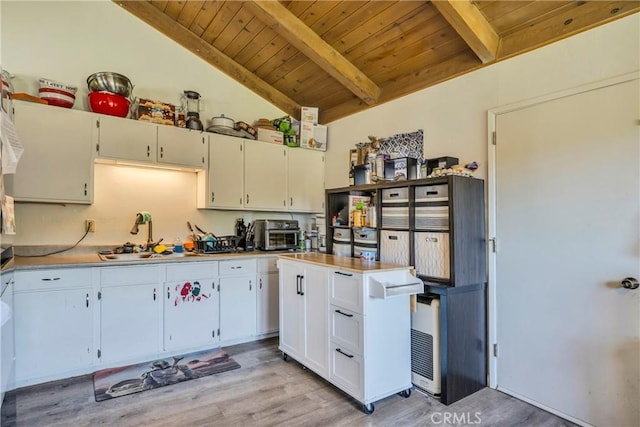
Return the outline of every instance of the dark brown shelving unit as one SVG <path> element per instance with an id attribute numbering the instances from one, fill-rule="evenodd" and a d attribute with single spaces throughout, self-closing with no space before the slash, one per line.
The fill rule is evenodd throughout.
<path id="1" fill-rule="evenodd" d="M 430 260 L 448 259 L 448 265 L 441 265 L 443 274 L 431 274 L 416 268 L 417 274 L 424 282 L 424 296 L 437 296 L 440 300 L 440 320 L 441 402 L 448 405 L 485 387 L 487 382 L 486 263 L 485 209 L 484 181 L 470 177 L 458 176 L 441 177 L 354 186 L 326 190 L 327 222 L 327 253 L 333 253 L 333 232 L 335 228 L 330 219 L 348 204 L 349 196 L 376 196 L 377 237 L 378 259 L 381 253 L 381 231 L 406 233 L 410 265 L 415 266 L 429 264 Z M 408 215 L 408 226 L 395 227 L 383 226 L 382 194 L 388 189 L 396 189 L 407 195 Z M 446 256 L 441 253 L 433 254 L 419 246 L 424 237 L 439 242 Z M 387 206 L 404 206 L 404 202 L 397 204 L 392 203 Z M 425 212 L 436 212 L 435 216 L 428 213 L 425 219 Z M 351 243 L 353 255 L 353 237 Z"/>

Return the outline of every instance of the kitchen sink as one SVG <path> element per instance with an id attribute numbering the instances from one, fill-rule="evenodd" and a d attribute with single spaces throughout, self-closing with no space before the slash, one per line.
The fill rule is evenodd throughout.
<path id="1" fill-rule="evenodd" d="M 147 259 L 150 260 L 154 260 L 169 259 L 180 258 L 186 256 L 186 253 L 182 253 L 160 254 L 149 252 L 143 252 L 141 253 L 132 253 L 110 254 L 99 254 L 100 259 L 103 261 L 134 261 Z"/>

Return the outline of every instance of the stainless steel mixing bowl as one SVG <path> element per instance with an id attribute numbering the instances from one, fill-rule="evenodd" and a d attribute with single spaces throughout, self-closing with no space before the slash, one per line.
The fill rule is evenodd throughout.
<path id="1" fill-rule="evenodd" d="M 124 75 L 113 72 L 97 72 L 88 77 L 87 80 L 88 87 L 90 92 L 105 91 L 124 96 L 128 98 L 131 94 L 133 86 L 130 80 Z"/>

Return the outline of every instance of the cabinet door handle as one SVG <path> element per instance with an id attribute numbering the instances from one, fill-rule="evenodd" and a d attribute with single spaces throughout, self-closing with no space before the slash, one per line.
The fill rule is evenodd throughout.
<path id="1" fill-rule="evenodd" d="M 213 191 L 211 194 L 211 202 L 213 203 L 215 200 L 215 195 Z"/>
<path id="2" fill-rule="evenodd" d="M 156 301 L 157 295 L 156 289 L 154 287 L 153 294 L 153 300 Z"/>
<path id="3" fill-rule="evenodd" d="M 347 317 L 353 317 L 353 314 L 351 314 L 345 313 L 338 309 L 336 309 L 335 312 Z"/>
<path id="4" fill-rule="evenodd" d="M 150 157 L 150 145 L 148 145 L 147 148 L 147 157 Z"/>
<path id="5" fill-rule="evenodd" d="M 88 193 L 88 184 L 86 183 L 84 183 L 84 195 L 86 196 Z"/>
<path id="6" fill-rule="evenodd" d="M 336 351 L 337 352 L 349 358 L 353 358 L 354 356 L 355 355 L 351 355 L 344 352 L 339 348 L 337 348 Z"/>
<path id="7" fill-rule="evenodd" d="M 89 305 L 89 293 L 87 293 L 86 296 L 86 306 L 88 309 Z"/>
<path id="8" fill-rule="evenodd" d="M 252 288 L 252 282 L 250 279 L 249 284 L 249 289 L 251 292 Z"/>
<path id="9" fill-rule="evenodd" d="M 336 271 L 333 273 L 349 277 L 353 276 L 353 274 L 349 273 L 345 273 L 338 271 Z"/>
<path id="10" fill-rule="evenodd" d="M 160 150 L 160 157 L 163 158 L 163 148 L 161 145 Z"/>
<path id="11" fill-rule="evenodd" d="M 302 296 L 304 295 L 303 288 L 303 283 L 304 277 L 302 274 L 300 277 L 300 295 Z"/>
<path id="12" fill-rule="evenodd" d="M 294 205 L 293 204 L 293 200 L 291 196 L 290 201 L 290 206 Z"/>
<path id="13" fill-rule="evenodd" d="M 262 278 L 260 278 L 259 281 L 259 288 L 262 289 Z"/>
<path id="14" fill-rule="evenodd" d="M 52 278 L 43 278 L 40 280 L 45 281 L 55 281 L 60 280 L 60 277 L 54 277 Z"/>
<path id="15" fill-rule="evenodd" d="M 247 194 L 246 197 L 246 204 L 249 204 L 249 194 Z"/>
<path id="16" fill-rule="evenodd" d="M 300 289 L 301 285 L 300 284 L 300 280 L 301 276 L 299 275 L 298 275 L 296 277 L 296 287 L 297 293 L 299 296 L 301 292 Z"/>
<path id="17" fill-rule="evenodd" d="M 170 297 L 170 287 L 167 287 L 167 298 L 169 301 Z"/>

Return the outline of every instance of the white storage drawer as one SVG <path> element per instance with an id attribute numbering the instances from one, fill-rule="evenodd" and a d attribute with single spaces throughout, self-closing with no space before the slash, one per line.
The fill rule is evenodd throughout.
<path id="1" fill-rule="evenodd" d="M 232 275 L 238 275 L 255 274 L 257 269 L 257 264 L 255 258 L 251 259 L 245 259 L 225 260 L 219 262 L 219 273 L 221 276 Z"/>
<path id="2" fill-rule="evenodd" d="M 415 203 L 424 202 L 433 202 L 448 201 L 448 184 L 439 184 L 436 185 L 419 186 L 415 188 Z"/>
<path id="3" fill-rule="evenodd" d="M 15 292 L 28 291 L 40 289 L 58 289 L 61 287 L 83 287 L 92 286 L 92 272 L 91 268 L 73 268 L 69 269 L 48 269 L 25 271 L 18 270 L 14 272 Z"/>
<path id="4" fill-rule="evenodd" d="M 257 259 L 258 272 L 262 273 L 265 272 L 278 272 L 277 263 L 277 257 L 263 257 Z"/>
<path id="5" fill-rule="evenodd" d="M 333 235 L 333 239 L 334 241 L 345 242 L 351 242 L 351 229 L 349 228 L 334 228 Z"/>
<path id="6" fill-rule="evenodd" d="M 354 239 L 354 243 L 368 244 L 372 244 L 377 245 L 377 229 L 373 228 L 357 227 L 356 229 L 354 226 L 353 231 Z"/>
<path id="7" fill-rule="evenodd" d="M 349 243 L 333 243 L 333 255 L 345 257 L 351 257 L 351 244 Z"/>
<path id="8" fill-rule="evenodd" d="M 183 280 L 186 278 L 209 278 L 218 276 L 218 262 L 212 261 L 213 262 L 180 263 L 168 264 L 166 267 L 166 277 L 167 281 Z"/>
<path id="9" fill-rule="evenodd" d="M 409 231 L 401 231 L 381 230 L 380 241 L 380 262 L 406 265 L 410 265 L 410 256 Z"/>
<path id="10" fill-rule="evenodd" d="M 161 265 L 135 265 L 137 266 L 119 267 L 113 267 L 101 268 L 100 271 L 101 285 L 112 285 L 149 284 L 160 283 L 162 282 Z"/>
<path id="11" fill-rule="evenodd" d="M 340 387 L 357 400 L 364 400 L 364 366 L 362 356 L 349 351 L 336 343 L 332 342 L 331 345 L 330 368 L 330 380 Z M 391 359 L 388 363 L 394 363 Z"/>
<path id="12" fill-rule="evenodd" d="M 363 324 L 362 315 L 340 307 L 332 305 L 331 310 L 330 326 L 331 330 L 331 341 L 353 353 L 363 355 Z"/>
<path id="13" fill-rule="evenodd" d="M 408 203 L 408 187 L 401 187 L 399 188 L 391 188 L 382 190 L 382 199 L 381 201 L 383 205 L 389 203 Z"/>
<path id="14" fill-rule="evenodd" d="M 355 312 L 362 314 L 363 300 L 363 279 L 361 274 L 354 273 L 346 271 L 333 270 L 331 274 L 330 304 L 339 306 Z"/>
<path id="15" fill-rule="evenodd" d="M 450 262 L 449 239 L 449 233 L 444 233 L 416 232 L 414 237 L 415 239 L 415 266 L 417 274 L 437 278 L 446 279 L 450 279 Z"/>

